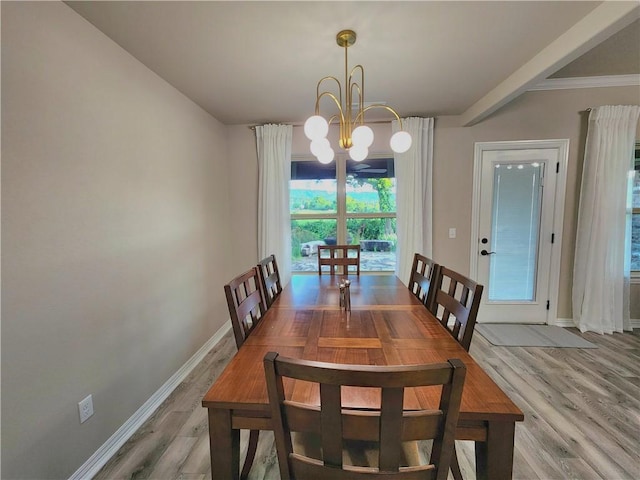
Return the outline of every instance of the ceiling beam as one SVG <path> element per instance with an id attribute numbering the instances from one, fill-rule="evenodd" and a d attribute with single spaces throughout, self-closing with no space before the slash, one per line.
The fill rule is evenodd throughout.
<path id="1" fill-rule="evenodd" d="M 623 28 L 630 24 L 640 16 L 640 7 L 636 1 L 622 2 L 604 2 L 596 8 L 536 55 L 464 112 L 461 116 L 461 122 L 463 126 L 471 126 L 482 120 L 526 91 L 530 87 L 543 80 Z"/>

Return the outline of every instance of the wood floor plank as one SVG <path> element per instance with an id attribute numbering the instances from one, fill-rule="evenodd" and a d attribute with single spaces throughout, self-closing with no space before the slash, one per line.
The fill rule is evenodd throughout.
<path id="1" fill-rule="evenodd" d="M 579 458 L 570 458 L 566 459 L 560 459 L 558 463 L 562 471 L 562 478 L 565 480 L 606 480 L 595 472 L 585 461 Z"/>
<path id="2" fill-rule="evenodd" d="M 157 479 L 168 478 L 172 479 L 177 478 L 182 467 L 196 443 L 198 438 L 192 437 L 178 437 L 174 439 L 154 466 L 149 475 L 149 479 Z"/>
<path id="3" fill-rule="evenodd" d="M 525 413 L 525 421 L 516 425 L 513 479 L 519 480 L 640 480 L 640 332 L 609 335 L 601 335 L 569 329 L 574 333 L 597 345 L 596 349 L 521 347 L 495 347 L 476 332 L 469 352 L 494 380 Z M 202 397 L 237 350 L 231 333 L 225 336 L 151 417 L 105 466 L 95 478 L 99 480 L 144 479 L 219 480 L 210 470 L 208 430 L 206 411 L 199 405 Z M 250 480 L 278 480 L 279 472 L 272 432 L 261 432 L 254 466 L 249 476 Z M 456 442 L 460 466 L 466 480 L 474 480 L 475 457 L 473 442 Z M 241 463 L 244 458 L 248 434 L 241 430 Z"/>
<path id="4" fill-rule="evenodd" d="M 604 368 L 595 362 L 586 366 L 573 358 L 568 358 L 568 365 L 575 373 L 595 379 L 602 388 L 607 392 L 606 396 L 617 401 L 625 404 L 637 410 L 640 409 L 640 399 L 637 389 L 627 378 L 618 376 Z"/>
<path id="5" fill-rule="evenodd" d="M 194 408 L 187 421 L 181 428 L 177 435 L 182 436 L 187 436 L 200 437 L 204 433 L 208 434 L 208 418 L 206 409 L 202 408 Z"/>
<path id="6" fill-rule="evenodd" d="M 638 453 L 638 448 L 640 437 L 640 423 L 637 412 L 633 412 L 627 409 L 621 409 L 616 405 L 600 401 L 591 397 L 570 394 L 566 397 L 573 402 L 588 419 L 600 429 L 607 432 L 608 436 L 623 449 L 629 452 L 633 452 Z"/>
<path id="7" fill-rule="evenodd" d="M 518 446 L 518 450 L 528 465 L 535 465 L 536 474 L 540 479 L 563 478 L 563 473 L 560 467 L 560 461 L 569 457 L 570 452 L 566 451 L 562 452 L 562 455 L 556 455 L 554 451 L 547 448 L 541 441 L 540 436 L 535 436 L 533 430 L 521 429 L 516 436 Z"/>
<path id="8" fill-rule="evenodd" d="M 544 389 L 535 375 L 513 375 L 509 380 L 521 390 L 527 390 L 527 400 L 537 413 L 539 422 L 543 420 L 547 423 L 566 440 L 569 446 L 569 452 L 584 459 L 598 472 L 605 478 L 621 478 L 624 473 L 620 468 L 617 462 L 623 456 L 624 463 L 628 464 L 626 456 L 623 452 L 614 450 L 606 439 L 600 439 L 596 436 L 592 436 L 595 429 L 590 425 L 585 424 L 582 418 L 575 414 L 574 406 L 561 401 L 558 397 L 545 395 Z M 561 476 L 551 476 L 548 478 L 564 478 Z M 553 462 L 546 462 L 551 466 Z"/>
<path id="9" fill-rule="evenodd" d="M 210 446 L 209 442 L 208 431 L 201 433 L 196 442 L 180 469 L 180 474 L 199 474 L 206 475 L 210 470 Z M 240 458 L 244 458 L 243 453 Z"/>
<path id="10" fill-rule="evenodd" d="M 170 414 L 162 417 L 162 421 L 158 422 L 156 427 L 145 429 L 142 435 L 133 437 L 131 441 L 126 443 L 119 451 L 93 479 L 99 480 L 138 479 L 147 479 L 160 458 L 175 438 L 180 427 L 186 421 L 188 414 L 184 412 L 173 412 Z"/>

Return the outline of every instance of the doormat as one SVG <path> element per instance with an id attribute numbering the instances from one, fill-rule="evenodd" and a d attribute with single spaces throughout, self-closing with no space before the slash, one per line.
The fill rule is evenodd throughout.
<path id="1" fill-rule="evenodd" d="M 573 348 L 598 348 L 595 344 L 591 343 L 561 327 L 545 325 L 501 324 L 476 324 L 476 330 L 492 344 L 497 346 L 530 347 Z"/>

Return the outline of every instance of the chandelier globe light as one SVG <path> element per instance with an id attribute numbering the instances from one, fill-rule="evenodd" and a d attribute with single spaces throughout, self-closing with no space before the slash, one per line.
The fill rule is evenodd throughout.
<path id="1" fill-rule="evenodd" d="M 356 40 L 356 33 L 351 30 L 341 30 L 336 37 L 336 41 L 339 46 L 344 48 L 345 59 L 344 104 L 342 84 L 335 76 L 325 76 L 317 83 L 317 94 L 315 106 L 315 114 L 307 119 L 304 125 L 304 133 L 311 142 L 310 149 L 319 162 L 327 164 L 334 160 L 335 153 L 327 138 L 329 131 L 329 125 L 336 119 L 339 124 L 339 147 L 348 151 L 350 158 L 356 161 L 363 161 L 368 155 L 368 149 L 373 144 L 374 136 L 373 130 L 368 126 L 364 124 L 364 115 L 366 111 L 377 108 L 382 108 L 393 114 L 398 121 L 400 130 L 393 135 L 390 140 L 390 148 L 397 153 L 404 153 L 410 148 L 412 140 L 411 135 L 407 132 L 402 130 L 402 120 L 398 114 L 393 108 L 381 103 L 364 106 L 364 68 L 360 65 L 355 65 L 349 73 L 348 64 L 348 47 L 354 44 Z M 337 108 L 337 112 L 327 120 L 319 114 L 320 100 L 324 97 L 331 99 Z M 325 81 L 337 84 L 337 95 L 327 90 L 321 92 L 321 86 Z"/>

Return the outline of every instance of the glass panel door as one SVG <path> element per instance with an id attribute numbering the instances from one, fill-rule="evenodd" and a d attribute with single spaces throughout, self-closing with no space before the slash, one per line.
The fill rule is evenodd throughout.
<path id="1" fill-rule="evenodd" d="M 564 144 L 559 141 L 547 141 L 482 143 L 476 154 L 477 183 L 474 189 L 476 200 L 477 230 L 474 236 L 477 242 L 473 248 L 476 267 L 475 273 L 477 281 L 485 286 L 478 318 L 481 323 L 546 323 L 553 300 L 557 299 L 556 292 L 551 292 L 552 268 L 554 282 L 559 269 L 557 257 L 552 257 L 552 252 L 559 254 L 559 243 L 555 240 L 554 225 L 561 220 L 555 217 L 556 198 L 560 198 L 556 190 L 560 169 L 560 150 L 566 156 Z"/>
<path id="2" fill-rule="evenodd" d="M 488 297 L 488 301 L 516 301 L 520 302 L 535 301 L 538 258 L 542 192 L 543 164 L 536 162 L 528 163 L 495 163 L 494 168 L 494 180 L 492 215 L 489 273 L 490 277 Z"/>

